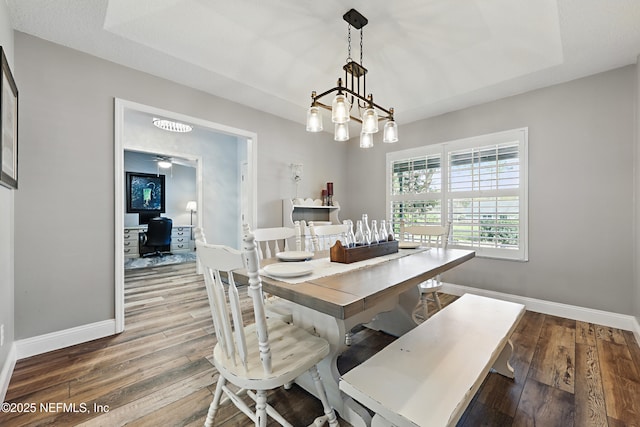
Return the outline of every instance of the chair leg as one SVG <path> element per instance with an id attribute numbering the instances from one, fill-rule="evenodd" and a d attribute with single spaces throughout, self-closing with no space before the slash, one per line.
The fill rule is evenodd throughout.
<path id="1" fill-rule="evenodd" d="M 258 427 L 267 427 L 267 409 L 266 411 L 267 403 L 267 392 L 264 390 L 257 390 L 256 406 L 255 407 L 256 411 L 256 415 L 255 426 Z"/>
<path id="2" fill-rule="evenodd" d="M 435 304 L 437 308 L 436 312 L 437 311 L 441 310 L 442 308 L 441 302 L 439 298 L 437 290 L 436 292 L 435 290 L 432 294 L 434 301 Z"/>
<path id="3" fill-rule="evenodd" d="M 420 297 L 418 302 L 412 312 L 412 319 L 414 323 L 419 324 L 425 321 L 429 318 L 428 305 L 428 301 L 426 293 L 425 294 L 421 289 L 420 293 Z"/>
<path id="4" fill-rule="evenodd" d="M 423 309 L 423 317 L 425 321 L 430 317 L 428 305 L 428 300 L 427 293 L 422 292 L 424 293 L 421 293 L 421 298 Z"/>
<path id="5" fill-rule="evenodd" d="M 335 412 L 329 403 L 327 397 L 324 385 L 318 371 L 317 367 L 313 366 L 309 371 L 310 374 L 314 382 L 317 393 L 320 400 L 323 406 L 324 412 L 325 415 L 319 419 L 316 419 L 312 425 L 323 425 L 325 421 L 329 421 L 329 426 L 334 427 L 338 427 L 339 425 Z"/>
<path id="6" fill-rule="evenodd" d="M 214 418 L 217 411 L 223 390 L 226 381 L 224 377 L 220 376 L 217 383 L 216 388 L 213 399 L 210 405 L 205 422 L 205 427 L 212 427 Z"/>

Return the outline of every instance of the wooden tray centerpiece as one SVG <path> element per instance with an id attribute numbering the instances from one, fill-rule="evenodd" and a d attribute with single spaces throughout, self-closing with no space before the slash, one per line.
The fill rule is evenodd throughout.
<path id="1" fill-rule="evenodd" d="M 398 252 L 398 240 L 392 240 L 366 246 L 346 247 L 338 240 L 330 249 L 330 261 L 335 262 L 343 263 L 347 264 L 372 258 Z"/>

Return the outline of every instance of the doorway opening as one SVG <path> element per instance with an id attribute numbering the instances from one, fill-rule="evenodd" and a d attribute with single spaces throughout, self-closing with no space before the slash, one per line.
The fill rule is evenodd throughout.
<path id="1" fill-rule="evenodd" d="M 115 99 L 115 129 L 114 134 L 115 168 L 115 307 L 116 333 L 122 332 L 125 326 L 124 303 L 124 229 L 134 219 L 126 214 L 124 151 L 172 159 L 189 163 L 195 166 L 195 192 L 196 214 L 174 207 L 174 215 L 182 219 L 178 222 L 193 221 L 193 226 L 203 228 L 209 241 L 239 248 L 243 221 L 255 228 L 256 208 L 256 163 L 255 149 L 257 135 L 251 132 L 125 100 Z M 155 128 L 152 123 L 154 117 L 178 121 L 192 125 L 194 130 L 188 136 L 165 131 Z M 180 203 L 180 195 L 175 195 L 175 199 Z"/>

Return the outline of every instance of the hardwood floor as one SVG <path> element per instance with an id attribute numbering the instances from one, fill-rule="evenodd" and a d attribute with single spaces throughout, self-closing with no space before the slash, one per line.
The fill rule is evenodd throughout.
<path id="1" fill-rule="evenodd" d="M 210 359 L 215 340 L 206 294 L 201 276 L 196 275 L 194 263 L 126 271 L 126 331 L 121 334 L 18 361 L 12 376 L 6 399 L 17 412 L 0 412 L 0 426 L 122 426 L 194 426 L 203 424 L 217 376 Z M 496 374 L 489 375 L 459 422 L 458 426 L 640 426 L 640 350 L 631 332 L 531 312 L 527 312 L 512 337 L 515 347 L 512 363 L 517 375 L 513 381 Z M 295 426 L 307 426 L 322 409 L 316 400 L 295 385 L 290 391 L 276 390 L 268 398 Z M 394 337 L 359 327 L 354 333 L 352 347 L 339 359 L 339 370 L 345 372 L 392 341 Z M 215 425 L 228 426 L 246 426 L 252 423 L 231 404 L 220 409 Z M 456 298 L 444 294 L 442 300 L 446 305 Z"/>

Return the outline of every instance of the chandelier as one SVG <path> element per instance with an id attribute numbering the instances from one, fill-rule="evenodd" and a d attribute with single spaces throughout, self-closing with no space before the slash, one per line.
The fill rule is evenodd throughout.
<path id="1" fill-rule="evenodd" d="M 386 120 L 383 130 L 383 142 L 392 143 L 398 141 L 398 128 L 394 120 L 394 108 L 385 109 L 374 102 L 372 94 L 366 95 L 366 75 L 368 71 L 363 65 L 363 33 L 362 29 L 369 21 L 355 9 L 351 9 L 342 17 L 348 24 L 348 54 L 346 63 L 343 67 L 344 73 L 344 83 L 342 78 L 338 79 L 337 86 L 319 94 L 314 90 L 311 94 L 312 102 L 307 114 L 306 130 L 310 132 L 319 132 L 323 130 L 323 122 L 320 107 L 331 111 L 332 123 L 334 123 L 334 141 L 347 141 L 349 137 L 348 121 L 353 120 L 361 123 L 360 147 L 369 148 L 373 146 L 373 135 L 379 131 L 378 122 Z M 351 27 L 360 30 L 360 63 L 355 62 L 351 57 Z M 320 99 L 337 91 L 330 106 L 321 102 Z"/>

